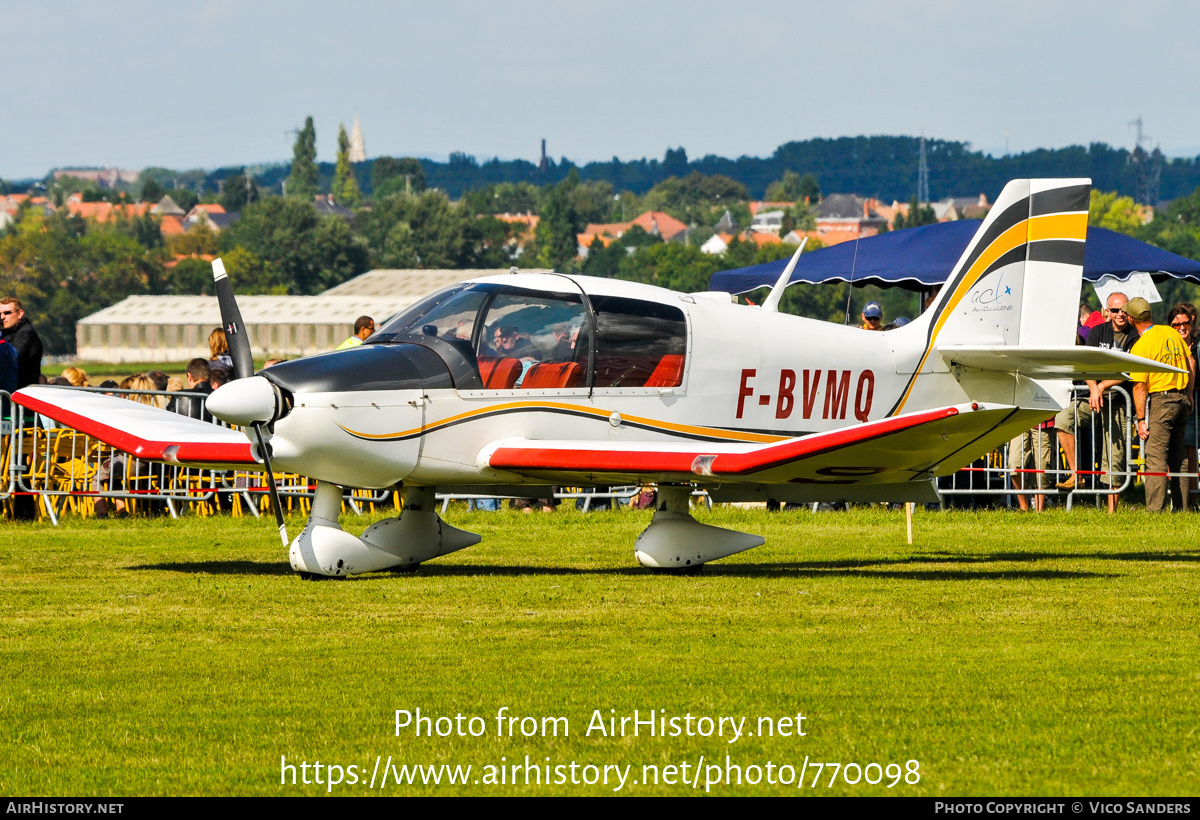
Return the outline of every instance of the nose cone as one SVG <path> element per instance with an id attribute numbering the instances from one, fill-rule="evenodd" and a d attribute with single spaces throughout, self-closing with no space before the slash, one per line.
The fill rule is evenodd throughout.
<path id="1" fill-rule="evenodd" d="M 215 417 L 233 425 L 247 427 L 257 422 L 270 423 L 276 416 L 278 399 L 276 390 L 271 383 L 261 376 L 253 376 L 232 381 L 220 387 L 209 396 L 206 403 L 207 411 Z"/>

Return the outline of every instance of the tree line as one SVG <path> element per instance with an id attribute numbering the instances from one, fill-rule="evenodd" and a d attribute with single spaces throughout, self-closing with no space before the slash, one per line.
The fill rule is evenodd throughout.
<path id="1" fill-rule="evenodd" d="M 292 161 L 277 190 L 254 168 L 223 169 L 217 189 L 163 169 L 146 169 L 136 187 L 100 188 L 93 183 L 67 178 L 51 181 L 44 192 L 58 205 L 77 192 L 86 200 L 155 201 L 168 194 L 185 210 L 201 201 L 216 201 L 241 218 L 218 234 L 201 224 L 181 236 L 162 237 L 156 218 L 117 216 L 102 224 L 71 216 L 64 207 L 50 215 L 26 203 L 0 237 L 0 291 L 22 298 L 50 353 L 72 353 L 75 321 L 133 294 L 211 294 L 211 269 L 206 257 L 221 255 L 240 293 L 313 295 L 372 268 L 480 268 L 535 267 L 632 280 L 684 291 L 704 290 L 712 273 L 788 256 L 794 247 L 734 238 L 723 257 L 702 253 L 698 246 L 724 225 L 735 235 L 750 223 L 749 202 L 756 198 L 796 203 L 786 210 L 783 231 L 812 229 L 824 179 L 808 165 L 792 165 L 761 185 L 761 195 L 730 174 L 702 172 L 677 148 L 656 164 L 678 171 L 642 190 L 587 176 L 587 169 L 570 166 L 559 179 L 544 182 L 496 180 L 467 189 L 455 198 L 439 187 L 428 163 L 413 157 L 381 157 L 366 163 L 350 164 L 344 126 L 338 136 L 338 158 L 326 174 L 316 159 L 316 134 L 310 117 L 297 137 Z M 1092 223 L 1117 229 L 1190 258 L 1200 258 L 1200 192 L 1198 188 L 1143 224 L 1133 200 L 1116 190 L 1093 195 Z M 783 309 L 816 318 L 839 320 L 869 299 L 883 296 L 890 315 L 915 313 L 908 296 L 839 288 L 790 288 Z M 613 243 L 594 239 L 581 259 L 577 239 L 589 223 L 628 222 L 644 211 L 664 211 L 690 227 L 685 241 L 668 242 L 635 226 Z M 317 193 L 331 194 L 343 213 L 323 214 L 313 203 Z M 933 214 L 917 206 L 908 215 L 912 225 L 930 221 Z M 509 215 L 537 215 L 537 228 Z M 789 149 L 798 162 L 809 156 L 799 149 Z M 451 161 L 470 167 L 469 157 Z M 1074 171 L 1045 169 L 1056 176 Z"/>

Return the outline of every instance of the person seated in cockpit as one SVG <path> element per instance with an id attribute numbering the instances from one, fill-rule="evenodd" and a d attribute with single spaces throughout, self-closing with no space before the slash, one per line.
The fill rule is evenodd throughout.
<path id="1" fill-rule="evenodd" d="M 505 325 L 495 327 L 493 339 L 495 352 L 498 357 L 515 358 L 532 362 L 540 361 L 543 355 L 540 349 L 519 332 L 515 326 Z"/>
<path id="2" fill-rule="evenodd" d="M 557 363 L 574 361 L 579 330 L 578 326 L 573 327 L 568 323 L 562 323 L 553 327 L 552 331 L 556 344 L 546 361 Z"/>

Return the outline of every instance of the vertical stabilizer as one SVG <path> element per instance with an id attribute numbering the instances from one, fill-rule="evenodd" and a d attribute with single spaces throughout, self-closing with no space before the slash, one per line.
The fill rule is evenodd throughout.
<path id="1" fill-rule="evenodd" d="M 934 350 L 939 346 L 970 345 L 980 346 L 1067 347 L 1073 345 L 1082 277 L 1091 181 L 1087 179 L 1014 180 L 1006 185 L 930 308 L 915 322 L 923 336 L 923 351 L 914 366 L 910 383 L 892 412 L 903 412 L 920 373 L 944 367 Z"/>
<path id="2" fill-rule="evenodd" d="M 1072 345 L 1081 283 L 1091 180 L 1081 179 L 1044 180 L 1015 180 L 1007 184 L 928 312 L 928 347 L 952 344 L 995 344 L 1033 346 Z"/>

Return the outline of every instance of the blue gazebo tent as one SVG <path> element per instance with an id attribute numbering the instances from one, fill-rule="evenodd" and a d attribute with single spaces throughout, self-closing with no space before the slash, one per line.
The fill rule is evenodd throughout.
<path id="1" fill-rule="evenodd" d="M 924 290 L 943 284 L 981 224 L 974 220 L 959 220 L 890 232 L 802 254 L 789 282 L 810 284 L 849 282 L 856 286 L 902 287 L 911 290 Z M 1120 233 L 1100 228 L 1088 227 L 1084 264 L 1084 280 L 1094 282 L 1108 274 L 1123 279 L 1135 272 L 1149 272 L 1157 282 L 1169 278 L 1183 278 L 1200 285 L 1200 262 L 1179 256 Z M 710 280 L 710 290 L 740 293 L 774 285 L 789 261 L 782 260 L 716 273 Z"/>

